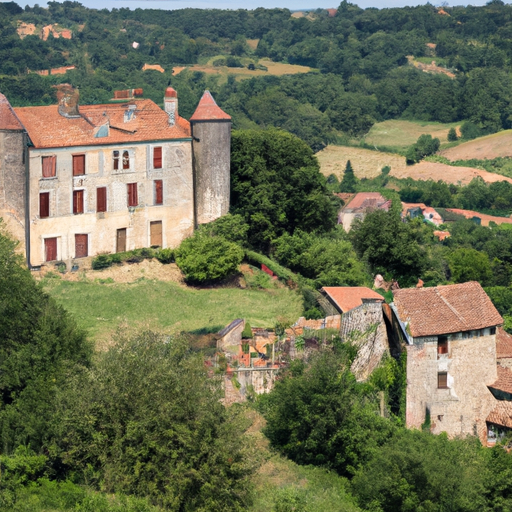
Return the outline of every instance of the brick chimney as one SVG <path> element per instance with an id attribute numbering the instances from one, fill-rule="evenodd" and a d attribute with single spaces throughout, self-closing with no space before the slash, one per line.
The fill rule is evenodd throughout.
<path id="1" fill-rule="evenodd" d="M 63 117 L 72 118 L 80 117 L 79 108 L 78 101 L 79 103 L 79 93 L 78 89 L 74 89 L 70 84 L 60 84 L 55 86 L 57 89 L 58 111 Z"/>
<path id="2" fill-rule="evenodd" d="M 164 101 L 164 109 L 168 116 L 169 120 L 169 125 L 174 126 L 176 122 L 178 115 L 178 101 L 177 92 L 173 87 L 168 87 L 165 92 Z"/>

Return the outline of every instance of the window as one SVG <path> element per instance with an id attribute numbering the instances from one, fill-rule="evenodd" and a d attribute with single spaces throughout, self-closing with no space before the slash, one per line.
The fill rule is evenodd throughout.
<path id="1" fill-rule="evenodd" d="M 45 261 L 50 262 L 48 261 L 53 261 L 57 260 L 57 238 L 46 238 L 45 240 L 44 238 L 45 254 Z"/>
<path id="2" fill-rule="evenodd" d="M 43 192 L 45 193 L 40 193 L 39 198 L 39 216 L 40 218 L 44 218 L 49 217 L 49 192 Z"/>
<path id="3" fill-rule="evenodd" d="M 163 181 L 161 180 L 155 180 L 154 183 L 154 204 L 157 205 L 162 205 L 163 203 Z"/>
<path id="4" fill-rule="evenodd" d="M 138 205 L 137 183 L 129 183 L 128 185 L 127 183 L 128 202 L 128 206 L 130 207 L 134 207 Z"/>
<path id="5" fill-rule="evenodd" d="M 490 333 L 491 335 L 495 335 L 496 333 L 496 327 L 491 327 L 490 329 Z"/>
<path id="6" fill-rule="evenodd" d="M 153 168 L 156 169 L 161 169 L 162 167 L 162 147 L 154 147 L 153 150 Z"/>
<path id="7" fill-rule="evenodd" d="M 42 175 L 44 178 L 55 177 L 56 175 L 56 156 L 44 156 L 46 157 L 42 157 Z"/>
<path id="8" fill-rule="evenodd" d="M 447 380 L 447 376 L 448 376 L 447 372 L 439 372 L 438 375 L 438 388 L 440 389 L 444 389 L 448 388 Z"/>
<path id="9" fill-rule="evenodd" d="M 106 212 L 107 210 L 107 188 L 105 187 L 100 187 L 98 188 L 97 189 L 97 212 Z"/>
<path id="10" fill-rule="evenodd" d="M 162 222 L 160 221 L 153 221 L 155 222 L 150 222 L 150 244 L 152 247 L 155 246 L 161 247 L 162 245 Z"/>
<path id="11" fill-rule="evenodd" d="M 438 337 L 438 341 L 437 352 L 438 356 L 444 354 L 448 354 L 448 340 L 446 336 L 440 336 Z"/>
<path id="12" fill-rule="evenodd" d="M 118 253 L 122 252 L 126 252 L 126 236 L 127 232 L 126 228 L 120 228 L 122 229 L 117 229 L 116 242 L 116 252 Z"/>
<path id="13" fill-rule="evenodd" d="M 73 191 L 73 213 L 76 214 L 80 214 L 84 213 L 84 191 L 82 190 L 77 190 Z"/>
<path id="14" fill-rule="evenodd" d="M 85 175 L 85 155 L 81 154 L 83 155 L 73 155 L 73 176 Z"/>
<path id="15" fill-rule="evenodd" d="M 130 167 L 130 161 L 129 152 L 127 151 L 123 151 L 123 159 L 122 157 L 123 170 L 129 169 Z"/>
<path id="16" fill-rule="evenodd" d="M 120 152 L 116 150 L 117 151 L 113 151 L 113 170 L 119 170 L 119 166 Z"/>
<path id="17" fill-rule="evenodd" d="M 88 234 L 75 234 L 75 258 L 82 258 L 88 256 Z"/>

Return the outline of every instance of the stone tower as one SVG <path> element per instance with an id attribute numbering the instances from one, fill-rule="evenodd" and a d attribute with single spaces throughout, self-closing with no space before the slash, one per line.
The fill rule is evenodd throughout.
<path id="1" fill-rule="evenodd" d="M 168 116 L 169 120 L 169 125 L 174 126 L 176 122 L 176 119 L 178 115 L 178 102 L 177 91 L 171 87 L 167 87 L 164 98 L 164 109 Z"/>
<path id="2" fill-rule="evenodd" d="M 210 222 L 228 213 L 230 201 L 230 155 L 231 133 L 231 117 L 220 109 L 209 91 L 205 91 L 196 110 L 190 119 L 193 141 L 194 178 L 195 218 L 196 225 Z"/>
<path id="3" fill-rule="evenodd" d="M 25 130 L 12 108 L 6 97 L 0 93 L 0 218 L 3 217 L 6 227 L 20 241 L 25 241 L 25 220 L 26 214 L 25 210 L 26 184 L 27 143 Z"/>

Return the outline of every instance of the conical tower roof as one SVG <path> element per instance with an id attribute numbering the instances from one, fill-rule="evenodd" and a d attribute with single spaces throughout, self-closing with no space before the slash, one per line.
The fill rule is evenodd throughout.
<path id="1" fill-rule="evenodd" d="M 231 120 L 231 117 L 227 114 L 217 105 L 210 92 L 211 91 L 206 90 L 203 95 L 194 113 L 190 119 L 191 122 L 200 121 Z"/>

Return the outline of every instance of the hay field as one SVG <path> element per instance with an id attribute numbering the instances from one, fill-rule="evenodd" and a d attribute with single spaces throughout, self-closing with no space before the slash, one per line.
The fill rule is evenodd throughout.
<path id="1" fill-rule="evenodd" d="M 383 146 L 399 148 L 406 148 L 416 142 L 419 136 L 423 134 L 429 134 L 440 139 L 441 144 L 446 143 L 449 129 L 453 127 L 457 127 L 459 123 L 451 123 L 447 124 L 397 120 L 388 120 L 374 125 L 364 139 L 366 143 L 378 146 Z"/>
<path id="2" fill-rule="evenodd" d="M 320 170 L 326 177 L 333 173 L 341 180 L 346 164 L 347 160 L 350 160 L 356 177 L 361 178 L 374 178 L 380 173 L 382 168 L 389 165 L 392 169 L 391 174 L 395 171 L 405 171 L 406 166 L 404 157 L 394 154 L 379 152 L 361 148 L 329 145 L 321 151 L 316 154 L 320 164 Z"/>
<path id="3" fill-rule="evenodd" d="M 440 151 L 441 155 L 452 161 L 458 160 L 481 159 L 493 159 L 499 157 L 512 157 L 512 130 L 506 130 L 501 132 L 478 138 L 461 144 L 452 148 Z"/>
<path id="4" fill-rule="evenodd" d="M 260 39 L 247 39 L 246 41 L 248 46 L 253 50 L 256 50 Z"/>

